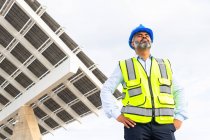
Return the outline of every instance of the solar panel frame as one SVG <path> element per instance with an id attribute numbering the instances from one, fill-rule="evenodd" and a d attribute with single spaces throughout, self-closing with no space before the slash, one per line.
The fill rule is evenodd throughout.
<path id="1" fill-rule="evenodd" d="M 82 51 L 78 45 L 68 34 L 63 31 L 61 27 L 48 13 L 44 11 L 43 14 L 39 14 L 40 8 L 43 9 L 38 1 L 31 2 L 31 0 L 24 0 L 33 10 L 40 18 L 54 33 L 71 51 L 82 64 L 76 73 L 72 76 L 67 76 L 54 85 L 51 86 L 49 90 L 40 93 L 40 98 L 28 102 L 34 110 L 34 112 L 37 118 L 39 127 L 42 134 L 48 133 L 60 127 L 64 124 L 67 124 L 73 121 L 80 121 L 81 118 L 91 113 L 97 114 L 96 109 L 101 109 L 100 90 L 97 82 L 104 83 L 108 78 L 97 68 L 92 60 Z M 9 76 L 13 75 L 7 83 L 8 85 L 3 88 L 4 93 L 9 94 L 13 98 L 20 98 L 24 92 L 18 90 L 22 86 L 24 90 L 22 91 L 28 91 L 27 87 L 34 82 L 34 86 L 41 80 L 46 78 L 41 77 L 46 73 L 49 73 L 72 55 L 68 53 L 49 35 L 43 27 L 35 20 L 35 24 L 31 24 L 34 20 L 26 10 L 21 7 L 15 2 L 4 18 L 5 22 L 4 26 L 0 25 L 0 44 L 10 53 L 14 56 L 15 60 L 4 58 L 0 66 Z M 7 124 L 4 131 L 8 131 L 10 136 L 13 127 L 10 128 L 8 125 L 15 121 L 14 116 L 10 116 L 10 118 L 5 122 L 0 125 Z M 0 103 L 6 104 L 11 100 L 6 100 L 2 93 L 0 95 Z M 31 20 L 27 26 L 28 31 L 24 34 L 23 28 L 29 20 L 29 16 Z M 114 96 L 119 100 L 122 94 L 118 91 L 115 91 Z M 17 74 L 13 72 L 17 70 L 16 63 L 17 61 L 21 63 L 21 68 L 18 69 Z M 28 70 L 35 76 L 28 75 L 24 73 L 24 70 Z M 0 84 L 6 81 L 0 74 Z M 21 85 L 13 85 L 13 80 L 17 81 Z M 94 81 L 90 75 L 93 74 L 98 81 Z M 15 29 L 8 29 L 6 24 L 11 24 L 8 26 Z M 17 30 L 15 34 L 10 31 Z M 12 14 L 14 17 L 14 21 L 12 21 Z M 62 32 L 58 34 L 58 29 Z M 2 133 L 0 137 L 5 137 Z M 18 43 L 13 46 L 14 42 Z M 17 9 L 17 13 L 13 12 Z M 17 25 L 13 24 L 17 21 Z M 2 4 L 0 0 L 0 6 Z M 19 34 L 18 31 L 22 31 Z M 90 73 L 86 72 L 90 70 Z M 55 116 L 49 116 L 53 114 Z"/>

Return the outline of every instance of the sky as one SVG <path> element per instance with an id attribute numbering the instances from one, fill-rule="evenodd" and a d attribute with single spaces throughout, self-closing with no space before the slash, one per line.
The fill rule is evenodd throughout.
<path id="1" fill-rule="evenodd" d="M 210 70 L 210 65 L 208 61 L 210 57 L 210 1 L 206 0 L 148 0 L 146 1 L 140 0 L 60 0 L 39 0 L 39 2 L 47 8 L 47 12 L 59 23 L 70 36 L 108 77 L 116 66 L 118 61 L 124 59 L 135 56 L 135 52 L 128 47 L 128 38 L 132 30 L 140 24 L 142 24 L 152 29 L 154 33 L 154 42 L 152 45 L 151 52 L 153 56 L 161 58 L 166 58 L 170 59 L 175 77 L 178 82 L 184 89 L 186 97 L 188 101 L 189 115 L 189 119 L 184 122 L 181 129 L 175 132 L 177 140 L 186 140 L 187 138 L 191 140 L 206 139 L 210 132 L 209 126 L 210 124 L 210 78 L 209 74 Z M 123 140 L 123 125 L 112 119 L 108 119 L 101 109 L 98 116 L 92 114 L 82 119 L 82 124 L 75 122 L 71 123 L 64 128 L 59 129 L 50 134 L 44 136 L 42 140 L 54 140 L 63 139 L 82 140 L 86 138 L 93 140 Z"/>

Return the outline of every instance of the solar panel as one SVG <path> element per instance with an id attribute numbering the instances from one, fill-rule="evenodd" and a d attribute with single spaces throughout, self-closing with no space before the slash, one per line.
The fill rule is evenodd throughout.
<path id="1" fill-rule="evenodd" d="M 5 17 L 6 20 L 18 31 L 20 31 L 25 24 L 29 19 L 29 15 L 28 17 L 27 15 L 20 7 L 19 8 L 17 4 L 13 4 L 13 5 Z"/>
<path id="2" fill-rule="evenodd" d="M 24 63 L 32 54 L 20 43 L 19 43 L 14 47 L 16 48 L 12 49 L 11 54 L 15 57 L 22 63 Z"/>
<path id="3" fill-rule="evenodd" d="M 5 91 L 13 97 L 15 97 L 21 92 L 15 88 L 12 84 L 8 84 L 4 89 Z M 2 96 L 4 96 L 3 94 Z"/>
<path id="4" fill-rule="evenodd" d="M 5 105 L 10 101 L 2 95 L 0 93 L 0 103 L 3 105 Z"/>
<path id="5" fill-rule="evenodd" d="M 1 9 L 6 0 L 1 0 L 0 3 L 0 7 Z"/>
<path id="6" fill-rule="evenodd" d="M 41 17 L 42 19 L 54 32 L 58 30 L 56 29 L 59 29 L 60 25 L 47 13 L 45 12 Z"/>
<path id="7" fill-rule="evenodd" d="M 45 10 L 37 0 L 32 1 L 30 0 L 19 0 L 13 1 L 7 0 L 0 0 L 0 12 L 2 17 L 0 21 L 0 106 L 0 139 L 10 139 L 13 133 L 14 125 L 17 120 L 17 112 L 21 105 L 29 105 L 33 108 L 41 134 L 53 133 L 54 130 L 64 126 L 74 121 L 81 122 L 81 118 L 91 113 L 97 114 L 97 110 L 101 108 L 100 92 L 100 88 L 107 78 L 97 67 L 93 61 L 84 53 L 78 45 L 63 29 Z M 121 99 L 121 94 L 117 89 L 114 94 L 117 99 Z M 73 71 L 74 67 L 79 69 Z"/>
<path id="8" fill-rule="evenodd" d="M 37 49 L 48 39 L 48 37 L 40 28 L 37 24 L 34 24 L 28 32 L 24 37 Z"/>
<path id="9" fill-rule="evenodd" d="M 57 94 L 58 97 L 62 99 L 60 100 L 62 100 L 67 104 L 71 102 L 76 99 L 78 98 L 67 88 L 64 89 L 58 93 Z"/>
<path id="10" fill-rule="evenodd" d="M 5 79 L 0 75 L 0 84 L 4 83 Z"/>
<path id="11" fill-rule="evenodd" d="M 0 25 L 0 44 L 4 47 L 6 48 L 11 41 L 12 41 L 13 37 L 4 27 Z"/>

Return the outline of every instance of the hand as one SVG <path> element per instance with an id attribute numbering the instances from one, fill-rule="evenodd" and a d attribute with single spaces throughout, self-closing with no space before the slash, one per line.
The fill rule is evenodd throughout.
<path id="1" fill-rule="evenodd" d="M 178 120 L 179 119 L 174 119 L 174 125 L 176 129 L 176 130 L 180 129 L 181 125 L 182 125 L 182 121 Z"/>
<path id="2" fill-rule="evenodd" d="M 124 126 L 128 128 L 133 127 L 137 124 L 136 123 L 128 118 L 125 117 L 121 114 L 122 115 L 118 116 L 117 121 L 118 121 L 124 124 Z"/>

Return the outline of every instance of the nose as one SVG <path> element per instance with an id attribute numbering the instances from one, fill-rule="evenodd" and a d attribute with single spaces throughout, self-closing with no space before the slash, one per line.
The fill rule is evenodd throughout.
<path id="1" fill-rule="evenodd" d="M 143 34 L 142 36 L 143 38 L 147 38 L 149 36 L 147 34 Z"/>
<path id="2" fill-rule="evenodd" d="M 146 40 L 149 41 L 149 36 L 147 34 L 143 34 L 142 36 L 142 40 Z"/>
<path id="3" fill-rule="evenodd" d="M 144 36 L 143 35 L 142 40 L 148 40 L 147 37 L 148 36 Z"/>

